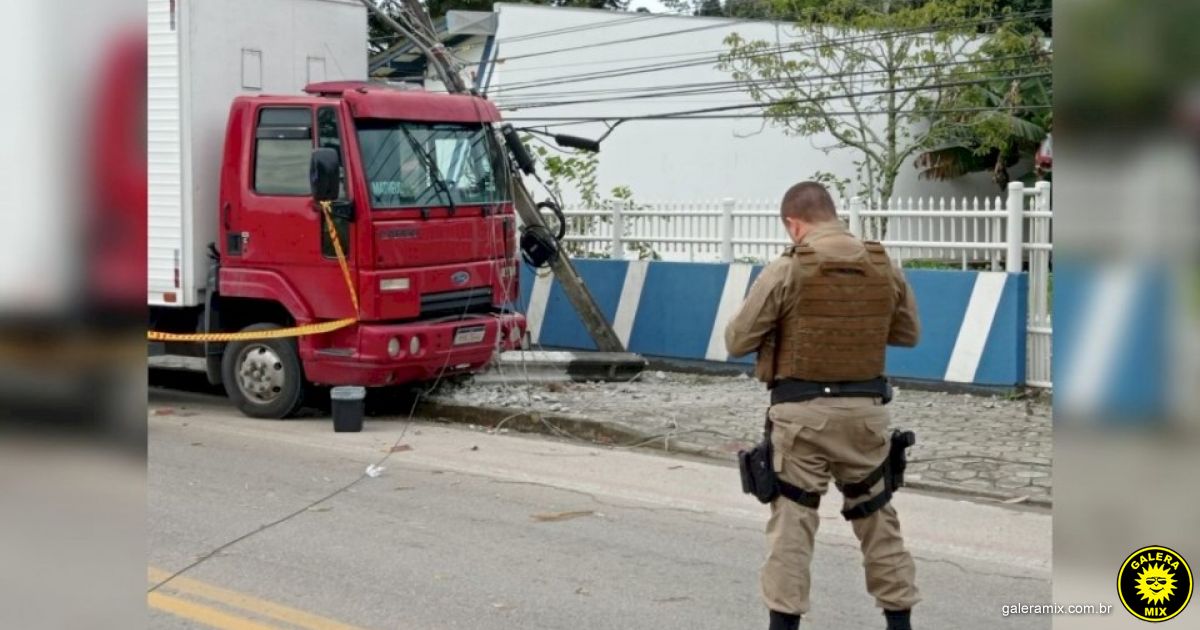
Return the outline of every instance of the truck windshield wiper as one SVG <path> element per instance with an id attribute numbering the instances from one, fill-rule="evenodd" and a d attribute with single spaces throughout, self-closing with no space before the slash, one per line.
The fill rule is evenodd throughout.
<path id="1" fill-rule="evenodd" d="M 454 201 L 453 196 L 446 182 L 442 177 L 434 159 L 426 149 L 418 143 L 409 130 L 402 123 L 399 128 L 416 154 L 420 157 L 431 177 L 435 186 L 444 194 L 447 202 L 451 216 L 456 212 L 456 205 Z"/>

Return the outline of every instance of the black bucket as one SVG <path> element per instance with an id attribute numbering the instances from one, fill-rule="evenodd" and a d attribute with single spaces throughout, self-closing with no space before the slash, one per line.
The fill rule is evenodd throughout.
<path id="1" fill-rule="evenodd" d="M 365 388 L 356 386 L 333 387 L 330 393 L 334 430 L 338 432 L 360 432 L 363 427 Z"/>

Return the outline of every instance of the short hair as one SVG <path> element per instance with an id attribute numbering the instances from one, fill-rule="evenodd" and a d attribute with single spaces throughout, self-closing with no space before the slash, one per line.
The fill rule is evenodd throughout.
<path id="1" fill-rule="evenodd" d="M 814 181 L 806 181 L 796 184 L 787 190 L 782 200 L 780 213 L 783 218 L 791 217 L 809 223 L 814 223 L 837 219 L 835 202 L 824 185 Z"/>

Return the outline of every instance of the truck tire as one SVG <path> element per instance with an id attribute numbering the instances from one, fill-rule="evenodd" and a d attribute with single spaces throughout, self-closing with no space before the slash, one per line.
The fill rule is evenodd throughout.
<path id="1" fill-rule="evenodd" d="M 305 381 L 296 343 L 293 338 L 229 342 L 226 346 L 222 361 L 222 377 L 227 395 L 245 415 L 256 418 L 281 419 L 291 416 L 298 411 L 303 400 Z M 244 328 L 243 332 L 277 329 L 278 325 L 261 323 Z"/>

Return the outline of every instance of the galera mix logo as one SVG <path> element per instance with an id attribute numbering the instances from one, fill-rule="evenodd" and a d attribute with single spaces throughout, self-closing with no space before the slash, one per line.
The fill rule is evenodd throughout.
<path id="1" fill-rule="evenodd" d="M 1119 572 L 1117 586 L 1121 601 L 1127 611 L 1139 619 L 1150 622 L 1161 622 L 1174 618 L 1187 606 L 1193 591 L 1192 573 L 1186 560 L 1170 548 L 1159 546 L 1149 546 L 1137 550 L 1126 559 Z"/>

